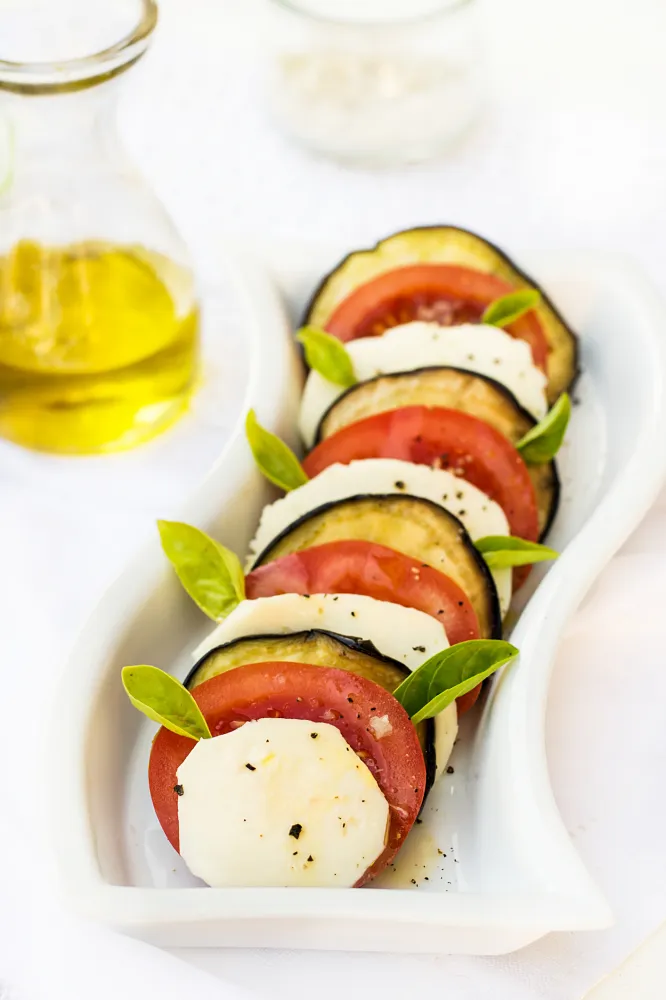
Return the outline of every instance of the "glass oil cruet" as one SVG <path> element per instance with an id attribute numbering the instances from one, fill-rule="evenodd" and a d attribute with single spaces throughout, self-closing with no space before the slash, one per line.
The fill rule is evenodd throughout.
<path id="1" fill-rule="evenodd" d="M 39 450 L 75 454 L 102 452 L 131 447 L 155 436 L 184 412 L 196 377 L 198 314 L 194 281 L 184 246 L 161 204 L 127 161 L 115 132 L 116 91 L 125 73 L 146 51 L 158 18 L 154 0 L 4 0 L 0 5 L 0 186 L 0 437 Z"/>

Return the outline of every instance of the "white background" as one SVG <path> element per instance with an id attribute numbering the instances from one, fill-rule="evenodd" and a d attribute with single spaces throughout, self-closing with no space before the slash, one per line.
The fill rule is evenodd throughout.
<path id="1" fill-rule="evenodd" d="M 506 248 L 614 248 L 637 257 L 666 294 L 666 3 L 661 0 L 485 0 L 482 13 L 491 85 L 490 109 L 478 129 L 438 164 L 376 174 L 345 169 L 304 155 L 270 130 L 261 113 L 254 83 L 256 10 L 253 0 L 162 0 L 162 26 L 150 57 L 128 77 L 121 125 L 131 151 L 172 212 L 202 268 L 210 273 L 214 247 L 227 229 L 273 245 L 306 238 L 351 248 L 413 223 L 454 222 L 478 230 Z M 0 881 L 9 901 L 0 904 L 0 972 L 16 995 L 36 1000 L 114 995 L 175 997 L 190 988 L 202 996 L 227 995 L 198 975 L 195 966 L 264 995 L 298 999 L 378 994 L 392 999 L 416 989 L 461 1000 L 495 997 L 517 1000 L 568 1000 L 579 997 L 666 917 L 666 818 L 663 789 L 666 754 L 662 707 L 666 689 L 660 633 L 666 587 L 666 497 L 601 580 L 564 639 L 554 679 L 548 722 L 549 757 L 556 796 L 576 845 L 617 912 L 617 928 L 585 936 L 555 935 L 505 960 L 220 951 L 180 953 L 189 965 L 163 966 L 160 954 L 66 920 L 42 886 L 42 863 L 35 855 L 36 801 L 5 770 L 0 829 L 20 834 L 21 845 L 5 846 Z M 174 498 L 185 494 L 191 469 L 173 468 L 164 484 L 164 505 L 155 491 L 133 502 L 92 507 L 79 497 L 52 492 L 53 467 L 0 446 L 0 661 L 3 669 L 4 767 L 25 755 L 41 731 L 51 683 L 78 629 L 112 576 Z M 644 985 L 637 997 L 659 997 Z"/>

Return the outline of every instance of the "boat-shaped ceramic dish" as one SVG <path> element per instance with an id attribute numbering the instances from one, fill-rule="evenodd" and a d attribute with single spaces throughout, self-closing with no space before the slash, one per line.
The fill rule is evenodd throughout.
<path id="1" fill-rule="evenodd" d="M 580 336 L 582 375 L 574 393 L 576 403 L 567 440 L 559 458 L 563 498 L 548 542 L 563 553 L 555 563 L 532 573 L 511 638 L 521 651 L 519 661 L 496 680 L 482 710 L 465 720 L 452 761 L 454 774 L 442 777 L 431 793 L 423 817 L 400 854 L 397 876 L 363 889 L 210 889 L 191 876 L 160 830 L 149 799 L 146 764 L 155 726 L 129 706 L 120 682 L 120 668 L 127 663 L 154 663 L 183 678 L 191 662 L 191 653 L 210 626 L 181 589 L 160 548 L 157 534 L 109 590 L 79 639 L 63 679 L 55 760 L 50 756 L 48 773 L 59 775 L 52 830 L 66 893 L 77 910 L 123 931 L 162 945 L 277 947 L 449 953 L 497 954 L 514 950 L 551 931 L 601 928 L 613 920 L 608 906 L 583 867 L 561 821 L 550 789 L 545 752 L 544 723 L 550 673 L 563 630 L 596 576 L 644 515 L 660 488 L 666 469 L 666 312 L 648 282 L 628 260 L 610 255 L 524 254 L 519 261 L 543 285 Z M 214 468 L 179 515 L 244 554 L 270 490 L 255 469 L 242 432 L 244 412 L 254 406 L 261 421 L 295 445 L 295 418 L 303 375 L 291 338 L 287 309 L 295 312 L 336 256 L 307 253 L 302 267 L 281 265 L 281 293 L 261 269 L 239 258 L 231 262 L 242 312 L 250 375 L 236 426 Z"/>

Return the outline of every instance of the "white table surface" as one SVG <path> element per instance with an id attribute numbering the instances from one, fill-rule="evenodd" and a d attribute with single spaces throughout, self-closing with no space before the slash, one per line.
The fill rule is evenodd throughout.
<path id="1" fill-rule="evenodd" d="M 252 77 L 255 0 L 162 0 L 163 24 L 150 58 L 128 78 L 122 128 L 136 158 L 167 204 L 205 270 L 224 230 L 243 232 L 261 243 L 323 238 L 344 248 L 365 244 L 399 227 L 442 220 L 467 225 L 507 247 L 616 248 L 636 256 L 666 294 L 666 59 L 666 5 L 660 0 L 561 0 L 557 4 L 527 0 L 485 0 L 484 18 L 494 101 L 483 124 L 443 162 L 402 171 L 352 171 L 302 154 L 269 129 L 258 106 Z M 395 998 L 416 987 L 458 1000 L 492 996 L 502 1000 L 569 1000 L 580 997 L 640 944 L 666 918 L 666 864 L 663 851 L 642 850 L 641 830 L 646 824 L 666 843 L 663 787 L 645 778 L 644 761 L 666 760 L 662 703 L 666 690 L 660 647 L 666 579 L 666 496 L 608 570 L 570 628 L 555 671 L 548 721 L 549 757 L 557 800 L 581 854 L 616 909 L 618 923 L 611 931 L 580 935 L 553 935 L 520 953 L 501 959 L 390 957 L 286 952 L 180 951 L 178 964 L 131 942 L 110 944 L 103 933 L 70 921 L 38 886 L 44 862 L 35 851 L 36 802 L 7 780 L 0 828 L 6 878 L 0 877 L 0 974 L 16 997 L 83 1000 L 97 981 L 97 996 L 132 995 L 138 979 L 145 997 L 157 966 L 181 995 L 190 983 L 200 996 L 229 996 L 222 982 L 289 1000 L 365 995 L 370 990 Z M 82 622 L 164 506 L 157 492 L 95 509 L 55 491 L 45 466 L 0 444 L 0 644 L 6 720 L 0 730 L 3 760 L 37 738 L 48 704 L 50 682 Z M 595 1000 L 613 1000 L 631 990 L 641 1000 L 663 997 L 664 943 L 658 936 L 640 952 L 637 987 L 628 981 L 632 962 L 593 995 Z M 184 489 L 182 467 L 165 471 L 164 494 L 171 505 Z M 200 977 L 196 966 L 222 981 Z M 18 829 L 22 843 L 9 846 Z"/>

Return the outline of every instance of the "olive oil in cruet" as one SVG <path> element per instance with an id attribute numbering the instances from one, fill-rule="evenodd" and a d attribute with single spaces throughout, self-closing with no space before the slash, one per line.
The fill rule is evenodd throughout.
<path id="1" fill-rule="evenodd" d="M 47 451 L 75 454 L 102 452 L 130 447 L 154 437 L 184 412 L 197 377 L 198 311 L 193 275 L 183 246 L 160 203 L 129 166 L 117 144 L 114 119 L 116 78 L 144 53 L 156 22 L 156 8 L 152 0 L 134 0 L 134 25 L 124 39 L 94 55 L 53 62 L 3 62 L 2 13 L 0 9 L 0 129 L 4 123 L 11 138 L 0 183 L 0 436 L 19 444 Z M 87 0 L 69 0 L 84 15 Z M 90 5 L 90 15 L 100 15 L 100 2 Z"/>

